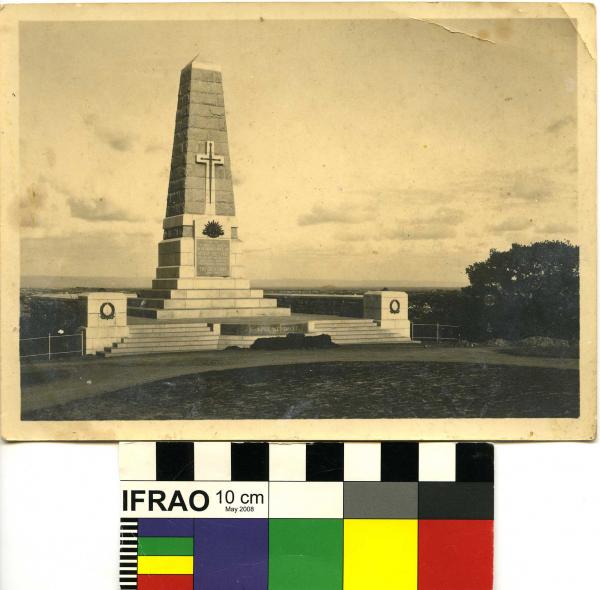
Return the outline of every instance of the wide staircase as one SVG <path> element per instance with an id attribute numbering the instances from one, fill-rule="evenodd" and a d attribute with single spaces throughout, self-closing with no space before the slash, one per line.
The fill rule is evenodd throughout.
<path id="1" fill-rule="evenodd" d="M 101 356 L 109 357 L 136 354 L 144 354 L 216 350 L 218 346 L 219 335 L 214 333 L 209 325 L 205 323 L 155 323 L 149 324 L 130 325 L 130 334 L 116 343 L 111 347 L 106 347 L 103 353 L 97 353 Z"/>
<path id="2" fill-rule="evenodd" d="M 187 289 L 173 290 L 157 289 L 142 291 L 137 298 L 128 299 L 128 316 L 163 320 L 180 319 L 246 318 L 251 317 L 281 317 L 290 315 L 290 308 L 277 308 L 277 299 L 264 299 L 262 290 L 249 289 Z"/>
<path id="3" fill-rule="evenodd" d="M 121 356 L 125 355 L 218 350 L 232 346 L 247 348 L 260 336 L 221 336 L 213 331 L 209 324 L 200 322 L 168 323 L 155 322 L 146 324 L 129 324 L 130 334 L 98 354 L 107 357 Z M 309 336 L 328 334 L 334 343 L 340 345 L 365 344 L 388 344 L 411 343 L 410 338 L 401 336 L 387 329 L 382 329 L 374 320 L 343 318 L 312 321 L 305 335 Z"/>
<path id="4" fill-rule="evenodd" d="M 333 342 L 339 345 L 360 344 L 387 344 L 410 343 L 413 341 L 408 337 L 400 336 L 392 331 L 380 327 L 374 320 L 366 319 L 329 319 L 327 320 L 318 320 L 313 323 L 310 331 L 306 335 L 328 334 L 331 338 Z"/>

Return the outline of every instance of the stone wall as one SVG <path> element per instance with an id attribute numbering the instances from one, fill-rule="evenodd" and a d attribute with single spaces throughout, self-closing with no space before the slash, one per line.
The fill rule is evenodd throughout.
<path id="1" fill-rule="evenodd" d="M 273 293 L 265 293 L 263 297 L 276 299 L 279 307 L 290 307 L 292 313 L 319 314 L 324 315 L 363 318 L 363 297 L 360 295 L 335 295 L 301 294 Z"/>

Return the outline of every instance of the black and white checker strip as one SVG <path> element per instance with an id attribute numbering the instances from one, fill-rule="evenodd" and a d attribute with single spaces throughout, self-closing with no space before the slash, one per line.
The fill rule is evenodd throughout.
<path id="1" fill-rule="evenodd" d="M 138 520 L 130 518 L 122 518 L 120 529 L 120 569 L 119 574 L 120 588 L 124 590 L 133 590 L 137 589 L 137 563 L 138 541 Z"/>
<path id="2" fill-rule="evenodd" d="M 362 481 L 413 482 L 494 482 L 493 445 L 486 443 L 418 443 L 414 442 L 350 443 L 326 442 L 319 443 L 209 442 L 135 442 L 120 444 L 121 480 L 194 481 Z"/>

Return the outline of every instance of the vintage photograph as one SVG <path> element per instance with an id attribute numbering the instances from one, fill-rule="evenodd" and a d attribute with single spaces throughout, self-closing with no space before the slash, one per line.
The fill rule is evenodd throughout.
<path id="1" fill-rule="evenodd" d="M 581 5 L 507 6 L 393 5 L 185 6 L 27 7 L 6 12 L 14 37 L 5 34 L 2 59 L 10 62 L 1 111 L 11 126 L 4 150 L 17 158 L 2 185 L 2 363 L 3 435 L 10 439 L 310 438 L 381 439 L 589 439 L 595 436 L 596 281 L 595 174 L 595 25 L 593 8 Z"/>

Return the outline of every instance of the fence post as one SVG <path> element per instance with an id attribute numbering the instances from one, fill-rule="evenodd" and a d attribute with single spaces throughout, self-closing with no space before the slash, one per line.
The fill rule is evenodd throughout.
<path id="1" fill-rule="evenodd" d="M 81 355 L 83 358 L 84 354 L 84 334 L 83 329 L 80 333 L 81 337 Z"/>
<path id="2" fill-rule="evenodd" d="M 51 360 L 51 333 L 49 333 L 48 336 L 48 360 Z"/>
<path id="3" fill-rule="evenodd" d="M 439 344 L 440 342 L 440 327 L 439 322 L 436 322 L 436 343 Z"/>

